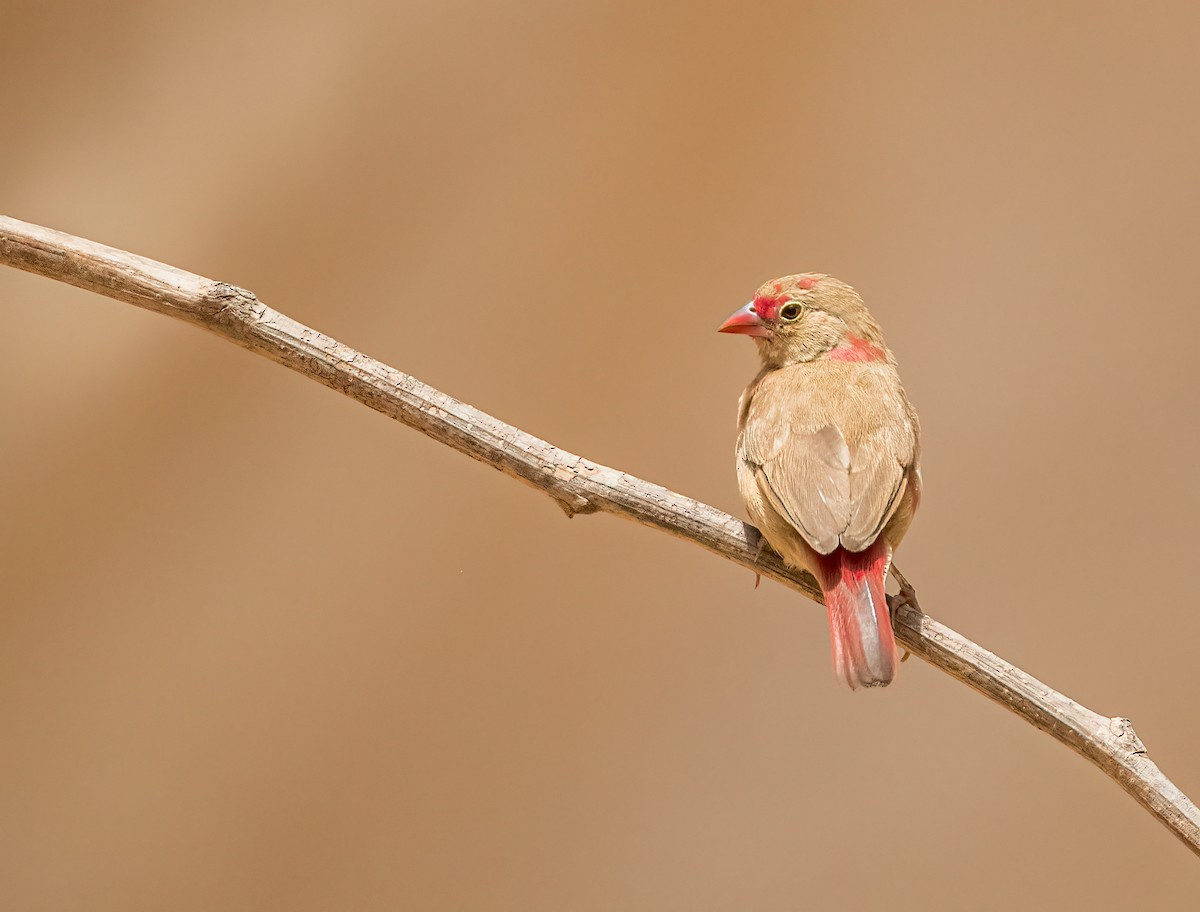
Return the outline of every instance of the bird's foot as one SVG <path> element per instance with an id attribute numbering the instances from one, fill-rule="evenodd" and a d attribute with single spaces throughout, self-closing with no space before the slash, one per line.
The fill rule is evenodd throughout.
<path id="1" fill-rule="evenodd" d="M 756 528 L 747 525 L 748 533 L 753 532 L 747 536 L 755 548 L 753 561 L 757 565 L 767 547 L 766 540 Z M 761 574 L 756 570 L 754 571 L 755 577 L 754 588 L 758 589 L 761 582 Z"/>
<path id="2" fill-rule="evenodd" d="M 899 586 L 899 591 L 896 595 L 888 597 L 889 613 L 894 628 L 897 612 L 905 608 L 910 608 L 921 614 L 921 610 L 917 597 L 915 589 L 893 563 L 890 569 Z M 901 662 L 907 661 L 910 653 L 906 650 Z"/>
<path id="3" fill-rule="evenodd" d="M 919 612 L 920 608 L 915 589 L 894 564 L 890 568 L 899 586 L 899 593 L 888 600 L 893 616 L 898 607 L 911 607 Z"/>
<path id="4" fill-rule="evenodd" d="M 915 609 L 919 613 L 921 612 L 915 589 L 893 563 L 890 569 L 900 588 L 898 593 L 888 599 L 890 615 L 894 625 L 895 615 L 898 610 L 906 607 Z M 906 648 L 901 659 L 902 663 L 907 661 L 911 654 Z"/>

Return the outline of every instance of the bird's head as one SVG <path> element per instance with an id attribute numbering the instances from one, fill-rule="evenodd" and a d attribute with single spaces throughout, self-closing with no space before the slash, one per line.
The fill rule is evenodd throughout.
<path id="1" fill-rule="evenodd" d="M 719 328 L 718 332 L 748 335 L 755 339 L 764 364 L 776 366 L 813 360 L 822 356 L 851 361 L 887 360 L 890 356 L 884 344 L 880 329 L 853 288 L 837 279 L 823 274 L 808 273 L 788 276 L 768 282 L 760 287 L 750 302 L 730 316 Z"/>

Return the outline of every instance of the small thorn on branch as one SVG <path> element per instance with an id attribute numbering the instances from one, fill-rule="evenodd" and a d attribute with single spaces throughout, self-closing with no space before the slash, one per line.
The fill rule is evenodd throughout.
<path id="1" fill-rule="evenodd" d="M 599 508 L 589 500 L 583 496 L 571 494 L 556 494 L 552 497 L 569 519 L 577 515 L 585 515 L 597 512 Z"/>

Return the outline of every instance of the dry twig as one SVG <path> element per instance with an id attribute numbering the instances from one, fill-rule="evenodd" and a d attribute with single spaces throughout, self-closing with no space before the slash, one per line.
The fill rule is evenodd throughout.
<path id="1" fill-rule="evenodd" d="M 251 292 L 73 236 L 0 216 L 0 264 L 8 265 L 193 323 L 314 379 L 441 442 L 551 495 L 568 515 L 607 512 L 679 537 L 821 601 L 820 591 L 810 576 L 787 568 L 771 551 L 762 549 L 756 529 L 715 508 L 567 452 L 481 412 L 261 304 Z M 896 636 L 906 649 L 1005 707 L 1081 754 L 1111 777 L 1196 853 L 1200 855 L 1200 811 L 1152 762 L 1127 719 L 1096 714 L 922 613 L 915 604 L 893 603 Z"/>

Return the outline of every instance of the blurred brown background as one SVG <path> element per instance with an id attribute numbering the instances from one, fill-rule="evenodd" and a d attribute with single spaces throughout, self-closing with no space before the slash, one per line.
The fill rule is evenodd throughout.
<path id="1" fill-rule="evenodd" d="M 741 514 L 732 463 L 734 401 L 756 367 L 752 345 L 713 330 L 763 279 L 800 270 L 829 271 L 856 284 L 884 325 L 924 422 L 926 502 L 899 559 L 931 613 L 1096 710 L 1130 716 L 1168 776 L 1200 795 L 1200 720 L 1195 709 L 1197 464 L 1200 16 L 1194 4 L 937 4 L 341 3 L 18 3 L 0 2 L 5 77 L 0 210 L 251 288 L 272 306 L 555 443 Z M 823 610 L 691 546 L 602 516 L 566 521 L 550 500 L 304 379 L 182 324 L 8 269 L 0 272 L 5 342 L 0 368 L 0 904 L 6 909 L 577 910 L 1194 908 L 1197 861 L 1117 787 L 1061 745 L 915 660 L 888 691 L 850 693 L 832 677 Z"/>

